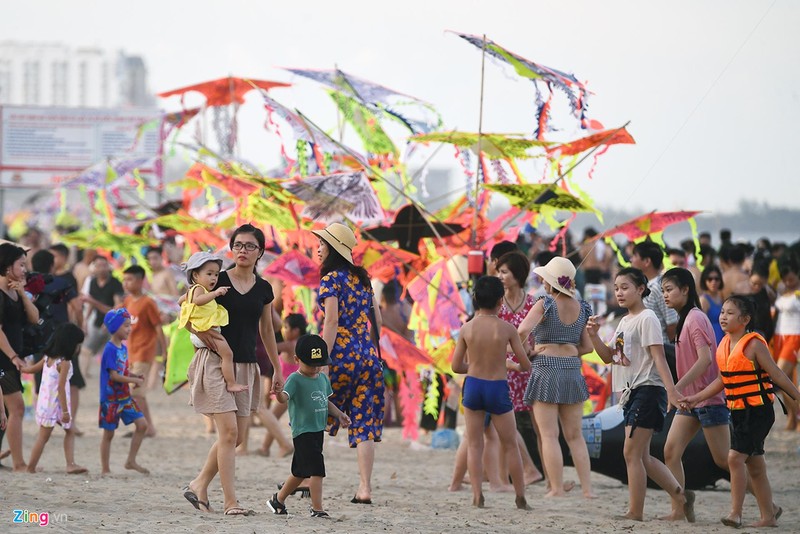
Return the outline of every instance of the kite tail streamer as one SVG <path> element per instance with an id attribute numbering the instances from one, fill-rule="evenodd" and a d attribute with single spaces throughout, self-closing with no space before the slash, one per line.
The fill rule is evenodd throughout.
<path id="1" fill-rule="evenodd" d="M 588 178 L 591 179 L 593 178 L 593 173 L 598 162 L 600 156 L 601 156 L 607 152 L 611 145 L 607 144 L 601 148 L 594 153 L 593 158 L 592 164 L 588 172 Z"/>
<path id="2" fill-rule="evenodd" d="M 280 127 L 273 119 L 273 111 L 270 106 L 264 105 L 267 112 L 267 117 L 264 126 L 267 131 L 272 127 L 279 140 L 280 146 L 280 152 L 287 164 L 286 165 L 285 171 L 288 175 L 296 162 L 289 155 L 286 149 L 285 140 L 280 129 Z"/>
<path id="3" fill-rule="evenodd" d="M 689 224 L 691 229 L 695 252 L 695 264 L 697 268 L 701 271 L 703 270 L 703 257 L 701 253 L 701 248 L 699 240 L 699 235 L 696 221 L 693 216 L 686 220 Z"/>
<path id="4" fill-rule="evenodd" d="M 501 160 L 492 160 L 491 165 L 498 182 L 502 184 L 506 184 L 511 183 L 505 170 L 502 165 Z"/>
<path id="5" fill-rule="evenodd" d="M 430 382 L 427 388 L 423 408 L 425 414 L 438 418 L 440 410 L 439 400 L 440 396 L 439 389 L 439 374 L 433 371 L 430 376 Z"/>
<path id="6" fill-rule="evenodd" d="M 138 168 L 133 170 L 132 175 L 133 173 L 133 178 L 136 184 L 137 193 L 141 199 L 145 199 L 145 181 L 141 176 L 139 172 Z"/>
<path id="7" fill-rule="evenodd" d="M 113 213 L 108 203 L 107 194 L 104 188 L 97 191 L 95 202 L 95 208 L 96 212 L 103 214 L 107 221 L 107 228 L 109 232 L 115 232 L 115 221 Z"/>
<path id="8" fill-rule="evenodd" d="M 549 246 L 549 251 L 555 251 L 559 240 L 561 240 L 562 246 L 561 256 L 567 256 L 566 244 L 566 240 L 565 236 L 571 224 L 577 216 L 577 212 L 573 212 L 571 216 L 566 220 L 562 223 L 562 227 L 552 240 Z"/>
<path id="9" fill-rule="evenodd" d="M 625 258 L 617 244 L 609 235 L 603 239 L 615 253 L 617 257 L 617 260 L 620 265 L 625 268 L 630 267 L 630 264 Z"/>
<path id="10" fill-rule="evenodd" d="M 298 172 L 301 176 L 308 176 L 308 162 L 307 149 L 308 147 L 306 141 L 298 138 L 296 145 Z"/>
<path id="11" fill-rule="evenodd" d="M 544 135 L 547 129 L 547 124 L 549 117 L 550 108 L 553 96 L 552 88 L 550 88 L 550 94 L 546 102 L 542 104 L 538 111 L 537 118 L 537 127 L 534 133 L 535 138 L 540 141 L 544 139 Z"/>
<path id="12" fill-rule="evenodd" d="M 421 399 L 420 387 L 418 381 L 414 380 L 415 373 L 408 371 L 399 375 L 399 384 L 398 393 L 400 401 L 403 423 L 402 435 L 404 439 L 415 440 L 418 438 L 417 414 Z"/>
<path id="13" fill-rule="evenodd" d="M 650 234 L 639 241 L 644 241 L 649 237 L 651 241 L 655 242 L 661 246 L 662 250 L 666 251 L 667 246 L 663 238 L 663 231 Z"/>

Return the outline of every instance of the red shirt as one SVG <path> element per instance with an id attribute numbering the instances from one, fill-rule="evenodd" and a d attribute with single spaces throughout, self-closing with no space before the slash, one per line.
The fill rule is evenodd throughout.
<path id="1" fill-rule="evenodd" d="M 124 306 L 131 315 L 131 332 L 127 341 L 129 359 L 130 363 L 141 362 L 152 363 L 155 358 L 157 339 L 157 328 L 162 328 L 158 307 L 154 300 L 148 296 L 143 295 L 138 298 L 129 295 L 124 298 Z"/>

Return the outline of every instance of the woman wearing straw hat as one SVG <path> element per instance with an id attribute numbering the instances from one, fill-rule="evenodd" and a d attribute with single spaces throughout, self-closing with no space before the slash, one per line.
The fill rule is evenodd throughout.
<path id="1" fill-rule="evenodd" d="M 535 343 L 531 374 L 525 394 L 525 401 L 533 406 L 533 412 L 542 440 L 542 455 L 546 475 L 550 480 L 550 489 L 546 497 L 564 496 L 563 477 L 563 459 L 559 442 L 559 419 L 585 496 L 592 499 L 588 450 L 581 431 L 583 404 L 588 397 L 588 391 L 581 370 L 581 355 L 592 351 L 592 345 L 585 328 L 592 311 L 588 302 L 575 300 L 575 267 L 567 258 L 555 257 L 544 266 L 535 268 L 534 272 L 542 278 L 548 295 L 539 299 L 520 325 L 518 331 L 524 341 L 533 330 Z"/>
<path id="2" fill-rule="evenodd" d="M 370 338 L 370 308 L 374 308 L 374 321 L 380 326 L 380 311 L 375 302 L 369 276 L 364 268 L 353 263 L 352 252 L 357 242 L 353 231 L 343 224 L 333 223 L 324 229 L 312 232 L 320 238 L 318 256 L 322 265 L 318 302 L 324 313 L 323 338 L 328 346 L 331 362 L 329 377 L 334 392 L 330 400 L 349 416 L 352 422 L 348 430 L 349 445 L 357 450 L 360 479 L 359 487 L 351 502 L 361 504 L 371 504 L 371 477 L 374 461 L 374 443 L 381 441 L 384 415 L 384 382 L 381 362 Z M 338 432 L 338 421 L 331 419 L 331 436 Z"/>

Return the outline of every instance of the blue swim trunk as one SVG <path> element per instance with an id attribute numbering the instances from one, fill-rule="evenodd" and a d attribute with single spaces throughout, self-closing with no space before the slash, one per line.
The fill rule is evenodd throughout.
<path id="1" fill-rule="evenodd" d="M 487 380 L 476 378 L 471 376 L 467 376 L 464 383 L 463 392 L 462 403 L 464 407 L 474 411 L 483 411 L 495 415 L 499 415 L 512 411 L 513 407 L 510 398 L 510 394 L 507 380 Z"/>
<path id="2" fill-rule="evenodd" d="M 123 403 L 109 402 L 101 403 L 99 411 L 99 427 L 105 430 L 113 431 L 117 429 L 119 424 L 120 418 L 125 425 L 127 425 L 144 416 L 139 410 L 134 401 L 131 399 Z"/>
<path id="3" fill-rule="evenodd" d="M 704 407 L 694 408 L 688 411 L 681 410 L 677 410 L 676 415 L 689 416 L 699 420 L 702 428 L 725 425 L 730 425 L 730 412 L 726 405 L 710 405 Z"/>

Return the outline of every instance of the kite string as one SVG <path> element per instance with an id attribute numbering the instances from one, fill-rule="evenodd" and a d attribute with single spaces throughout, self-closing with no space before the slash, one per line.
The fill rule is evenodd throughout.
<path id="1" fill-rule="evenodd" d="M 655 160 L 642 177 L 631 190 L 627 197 L 621 204 L 626 205 L 648 177 L 669 149 L 711 92 L 731 66 L 736 58 L 755 33 L 778 0 L 773 1 L 758 20 L 746 37 L 705 92 L 667 143 Z M 589 255 L 598 244 L 600 240 L 598 239 L 589 251 Z M 578 268 L 584 263 L 585 259 L 581 258 Z M 613 220 L 608 223 L 609 226 L 614 227 Z M 621 217 L 621 213 L 617 217 Z"/>

